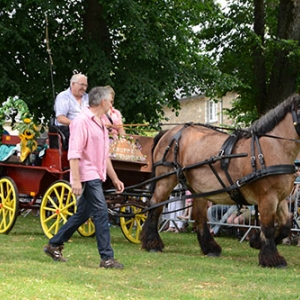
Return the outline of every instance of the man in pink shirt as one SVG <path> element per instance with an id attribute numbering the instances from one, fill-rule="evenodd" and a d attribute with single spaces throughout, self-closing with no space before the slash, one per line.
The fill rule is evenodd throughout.
<path id="1" fill-rule="evenodd" d="M 119 179 L 113 168 L 112 164 L 109 157 L 109 144 L 108 133 L 102 116 L 108 111 L 114 98 L 109 87 L 94 87 L 89 94 L 89 107 L 83 109 L 81 114 L 74 119 L 70 125 L 70 136 L 68 156 L 70 164 L 70 179 L 72 187 L 72 191 L 75 195 L 80 197 L 76 213 L 71 216 L 44 248 L 44 252 L 56 261 L 67 261 L 62 256 L 62 251 L 64 242 L 68 241 L 76 230 L 92 216 L 95 226 L 98 251 L 101 259 L 99 267 L 110 268 L 117 268 L 122 269 L 124 265 L 114 260 L 114 252 L 110 243 L 110 233 L 108 225 L 108 219 L 107 204 L 103 193 L 102 184 L 106 179 L 106 173 L 110 177 L 117 191 L 121 193 L 124 189 L 124 184 Z"/>

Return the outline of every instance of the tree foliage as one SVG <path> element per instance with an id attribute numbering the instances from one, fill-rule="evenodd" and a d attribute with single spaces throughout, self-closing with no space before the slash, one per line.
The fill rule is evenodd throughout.
<path id="1" fill-rule="evenodd" d="M 127 123 L 149 122 L 156 125 L 164 116 L 162 108 L 166 105 L 178 110 L 180 106 L 177 99 L 197 93 L 202 93 L 212 97 L 219 97 L 230 91 L 237 91 L 240 96 L 230 113 L 233 118 L 243 114 L 242 120 L 248 122 L 279 102 L 296 90 L 298 85 L 300 54 L 299 48 L 300 34 L 300 1 L 276 0 L 230 0 L 226 9 L 221 10 L 214 0 L 109 0 L 69 0 L 65 1 L 35 0 L 24 1 L 12 0 L 1 0 L 0 17 L 0 70 L 3 75 L 0 85 L 0 98 L 4 101 L 10 96 L 17 95 L 26 101 L 36 117 L 44 115 L 48 121 L 52 113 L 55 95 L 68 87 L 70 78 L 73 72 L 81 72 L 89 76 L 89 86 L 112 85 L 116 92 L 116 107 L 120 109 Z M 47 48 L 46 35 L 50 46 Z"/>
<path id="2" fill-rule="evenodd" d="M 220 14 L 208 22 L 207 28 L 200 32 L 200 39 L 206 39 L 206 50 L 211 51 L 217 61 L 221 73 L 235 76 L 239 79 L 239 83 L 235 90 L 240 96 L 230 113 L 232 117 L 236 117 L 238 122 L 243 120 L 248 123 L 285 99 L 291 94 L 298 91 L 299 84 L 300 58 L 299 46 L 300 38 L 300 2 L 283 0 L 241 0 L 239 1 L 228 1 L 228 7 Z"/>
<path id="3" fill-rule="evenodd" d="M 34 0 L 21 2 L 12 0 L 5 2 L 5 7 L 0 11 L 1 19 L 0 52 L 3 58 L 0 65 L 4 79 L 0 84 L 0 96 L 3 100 L 9 96 L 18 95 L 27 102 L 36 115 L 44 114 L 48 119 L 52 111 L 54 95 L 67 87 L 73 70 L 87 74 L 89 78 L 89 87 L 110 84 L 116 91 L 116 105 L 121 111 L 127 122 L 149 122 L 155 124 L 163 118 L 163 106 L 167 105 L 175 109 L 179 108 L 178 98 L 200 91 L 207 91 L 221 75 L 210 57 L 200 52 L 199 41 L 193 30 L 194 26 L 202 23 L 220 9 L 213 1 L 149 0 L 122 0 L 54 1 Z M 45 40 L 47 28 L 53 62 L 51 66 Z M 54 93 L 52 89 L 51 75 L 53 71 Z"/>

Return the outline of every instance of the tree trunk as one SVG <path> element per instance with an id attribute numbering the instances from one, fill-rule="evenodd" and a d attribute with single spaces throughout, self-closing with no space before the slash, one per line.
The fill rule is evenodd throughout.
<path id="1" fill-rule="evenodd" d="M 254 0 L 254 30 L 256 34 L 260 39 L 260 43 L 256 44 L 255 48 L 253 50 L 254 72 L 254 85 L 257 89 L 253 90 L 254 94 L 255 102 L 258 113 L 260 115 L 264 114 L 264 109 L 265 109 L 264 105 L 266 102 L 267 97 L 266 88 L 266 66 L 264 54 L 264 50 L 265 20 L 265 16 L 264 1 L 260 0 Z"/>
<path id="2" fill-rule="evenodd" d="M 109 30 L 106 22 L 103 17 L 103 8 L 101 4 L 100 5 L 98 0 L 86 0 L 85 3 L 85 13 L 82 17 L 83 19 L 84 33 L 86 40 L 92 39 L 96 44 L 101 45 L 101 47 L 105 52 L 107 57 L 110 57 L 112 48 L 111 40 L 110 39 Z"/>
<path id="3" fill-rule="evenodd" d="M 273 107 L 295 92 L 297 88 L 296 84 L 297 74 L 299 74 L 299 68 L 300 64 L 297 60 L 293 60 L 291 55 L 294 50 L 295 49 L 287 45 L 285 47 L 281 46 L 274 50 L 274 63 L 268 89 L 268 100 L 267 102 L 268 108 Z M 292 40 L 297 41 L 299 46 L 300 36 L 300 0 L 281 0 L 279 7 L 278 25 L 277 30 L 278 43 L 286 42 L 283 40 Z"/>

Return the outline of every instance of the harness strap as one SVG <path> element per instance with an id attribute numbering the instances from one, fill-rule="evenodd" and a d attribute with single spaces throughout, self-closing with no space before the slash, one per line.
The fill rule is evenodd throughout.
<path id="1" fill-rule="evenodd" d="M 284 164 L 286 165 L 275 165 L 264 168 L 252 173 L 245 176 L 234 184 L 230 186 L 216 190 L 211 191 L 207 192 L 188 195 L 181 195 L 180 200 L 184 200 L 188 198 L 206 198 L 206 197 L 222 193 L 229 192 L 230 190 L 239 189 L 244 185 L 250 183 L 267 176 L 276 175 L 290 174 L 294 174 L 295 170 L 295 165 Z M 140 215 L 148 211 L 167 204 L 179 200 L 178 198 L 175 197 L 155 204 L 139 212 Z M 119 216 L 125 216 L 123 215 L 130 216 L 135 214 L 119 214 Z M 105 190 L 106 195 L 114 190 Z M 135 186 L 127 187 L 127 189 L 136 187 L 138 185 L 133 185 Z"/>
<path id="2" fill-rule="evenodd" d="M 295 127 L 296 133 L 297 131 L 298 136 L 300 136 L 300 111 L 298 106 L 297 111 L 296 113 L 294 102 L 292 105 L 292 109 L 291 114 L 292 112 L 293 123 Z"/>
<path id="3" fill-rule="evenodd" d="M 194 124 L 192 122 L 188 123 L 187 123 L 175 133 L 165 151 L 161 160 L 155 163 L 154 166 L 155 167 L 159 165 L 169 166 L 170 167 L 174 167 L 176 171 L 178 180 L 186 190 L 187 188 L 186 183 L 186 179 L 183 173 L 183 170 L 177 160 L 178 156 L 179 146 L 179 142 L 182 135 L 182 132 L 187 128 Z M 173 144 L 175 144 L 174 147 L 174 160 L 173 162 L 169 162 L 165 161 L 167 155 Z"/>
<path id="4" fill-rule="evenodd" d="M 282 165 L 275 165 L 264 168 L 265 169 L 256 170 L 256 172 L 251 173 L 245 176 L 232 185 L 224 188 L 207 192 L 188 195 L 184 195 L 180 198 L 182 199 L 191 198 L 203 198 L 214 195 L 226 192 L 228 192 L 231 190 L 240 189 L 243 185 L 248 184 L 264 177 L 270 176 L 273 175 L 294 174 L 295 172 L 295 166 L 292 164 L 286 164 Z M 151 206 L 152 209 L 155 206 Z M 249 205 L 249 203 L 246 204 Z"/>
<path id="5" fill-rule="evenodd" d="M 218 173 L 215 169 L 213 165 L 211 164 L 213 163 L 209 163 L 209 166 L 212 171 L 217 179 L 221 185 L 225 188 L 226 186 L 220 177 Z"/>
<path id="6" fill-rule="evenodd" d="M 194 123 L 186 123 L 182 128 L 175 133 L 171 140 L 169 144 L 166 148 L 161 160 L 156 162 L 153 166 L 155 167 L 159 165 L 162 165 L 175 167 L 179 166 L 178 162 L 177 161 L 177 156 L 179 145 L 179 141 L 182 135 L 183 130 L 192 125 Z M 177 151 L 174 151 L 175 158 L 174 156 L 174 162 L 167 162 L 165 161 L 166 157 L 170 150 L 172 145 L 175 141 L 176 145 L 175 144 L 176 150 Z M 175 153 L 176 152 L 176 155 Z"/>
<path id="7" fill-rule="evenodd" d="M 260 163 L 263 169 L 264 167 L 265 169 L 264 156 L 265 155 L 263 155 L 259 141 L 259 139 L 257 135 L 255 135 L 254 138 L 257 146 L 258 152 L 258 158 Z"/>
<path id="8" fill-rule="evenodd" d="M 254 173 L 256 169 L 256 164 L 255 149 L 254 141 L 254 137 L 252 134 L 251 143 L 251 165 L 252 167 Z"/>
<path id="9" fill-rule="evenodd" d="M 227 138 L 223 144 L 219 153 L 220 156 L 231 154 L 234 146 L 237 140 L 238 140 L 238 135 L 236 130 L 234 133 Z M 228 158 L 224 158 L 221 162 L 221 166 L 222 170 L 227 170 L 228 168 L 229 163 L 230 159 Z"/>
<path id="10" fill-rule="evenodd" d="M 222 156 L 226 153 L 227 155 L 232 153 L 233 148 L 240 136 L 240 132 L 239 131 L 235 131 L 234 133 L 227 138 L 223 144 L 221 149 L 220 152 L 221 157 Z M 228 193 L 233 201 L 235 202 L 238 208 L 238 210 L 241 206 L 241 204 L 244 205 L 248 205 L 248 204 L 246 200 L 242 194 L 239 189 L 233 189 L 228 191 Z M 225 158 L 221 160 L 221 167 L 224 172 L 229 183 L 233 187 L 234 183 L 228 171 L 230 160 L 229 158 Z M 222 184 L 223 188 L 225 185 L 223 182 Z"/>
<path id="11" fill-rule="evenodd" d="M 240 179 L 236 182 L 237 187 L 240 187 L 250 182 L 252 182 L 264 177 L 271 175 L 273 175 L 294 174 L 295 172 L 295 166 L 292 164 L 285 164 L 281 165 L 275 165 L 263 168 L 263 169 L 256 170 L 256 171 L 247 175 Z"/>

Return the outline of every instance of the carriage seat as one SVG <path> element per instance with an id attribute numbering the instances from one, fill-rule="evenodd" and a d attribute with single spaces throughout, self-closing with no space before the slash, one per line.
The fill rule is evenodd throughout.
<path id="1" fill-rule="evenodd" d="M 16 153 L 17 149 L 15 145 L 8 145 L 2 144 L 0 147 L 0 162 L 5 161 L 11 157 L 12 155 Z"/>
<path id="2" fill-rule="evenodd" d="M 61 141 L 61 146 L 63 150 L 68 150 L 68 146 L 70 133 L 69 130 L 69 126 L 58 126 L 50 125 L 49 128 L 49 144 L 50 148 L 55 149 L 59 149 L 60 147 L 60 143 Z M 55 134 L 50 134 L 53 133 Z"/>

